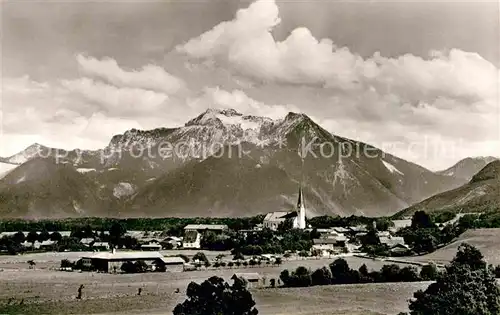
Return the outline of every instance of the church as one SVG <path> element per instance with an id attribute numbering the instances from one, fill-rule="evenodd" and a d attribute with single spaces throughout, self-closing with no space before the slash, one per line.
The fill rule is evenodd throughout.
<path id="1" fill-rule="evenodd" d="M 266 215 L 263 221 L 263 227 L 268 228 L 272 230 L 277 230 L 278 226 L 287 219 L 293 218 L 293 222 L 292 227 L 296 229 L 306 229 L 306 218 L 305 211 L 306 213 L 304 198 L 302 190 L 300 186 L 296 210 L 287 212 L 285 211 L 281 211 L 271 212 Z"/>

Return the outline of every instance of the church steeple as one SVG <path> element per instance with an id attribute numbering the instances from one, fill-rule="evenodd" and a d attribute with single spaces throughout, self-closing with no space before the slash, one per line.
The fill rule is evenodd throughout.
<path id="1" fill-rule="evenodd" d="M 306 228 L 305 211 L 304 197 L 303 196 L 302 188 L 300 185 L 299 189 L 299 193 L 297 205 L 297 214 L 298 212 L 297 224 L 299 229 L 304 229 Z"/>
<path id="2" fill-rule="evenodd" d="M 305 212 L 305 208 L 303 192 L 302 187 L 303 187 L 304 177 L 304 156 L 302 150 L 302 149 L 299 144 L 299 150 L 298 148 L 300 159 L 301 157 L 301 172 L 300 177 L 299 192 L 297 204 L 297 228 L 300 229 L 305 229 L 306 227 Z M 302 129 L 301 135 L 302 133 L 302 139 L 304 136 L 303 131 Z"/>

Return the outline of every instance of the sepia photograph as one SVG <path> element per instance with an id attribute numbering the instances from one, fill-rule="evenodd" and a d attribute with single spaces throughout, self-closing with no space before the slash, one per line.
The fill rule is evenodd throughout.
<path id="1" fill-rule="evenodd" d="M 0 0 L 0 315 L 58 314 L 102 315 L 500 315 L 500 2 L 495 0 Z"/>

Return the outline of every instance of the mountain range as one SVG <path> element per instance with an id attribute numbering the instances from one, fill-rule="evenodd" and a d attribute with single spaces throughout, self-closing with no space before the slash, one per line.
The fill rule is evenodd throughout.
<path id="1" fill-rule="evenodd" d="M 328 214 L 377 216 L 393 214 L 434 195 L 460 186 L 468 181 L 469 166 L 456 166 L 452 175 L 451 171 L 435 172 L 382 151 L 370 145 L 331 134 L 304 114 L 290 113 L 281 119 L 244 115 L 233 110 L 209 109 L 180 127 L 145 130 L 132 129 L 113 137 L 107 146 L 99 150 L 64 150 L 36 144 L 13 156 L 0 159 L 0 217 L 19 218 L 54 218 L 92 216 L 111 217 L 196 217 L 246 216 L 294 208 L 300 184 L 303 188 L 308 216 Z"/>

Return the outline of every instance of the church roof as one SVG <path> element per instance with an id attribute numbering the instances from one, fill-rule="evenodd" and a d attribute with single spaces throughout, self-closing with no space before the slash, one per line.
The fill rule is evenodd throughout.
<path id="1" fill-rule="evenodd" d="M 269 221 L 282 221 L 287 218 L 288 218 L 290 213 L 295 213 L 294 211 L 290 212 L 282 211 L 277 211 L 273 212 L 267 213 L 264 219 L 264 222 Z"/>

